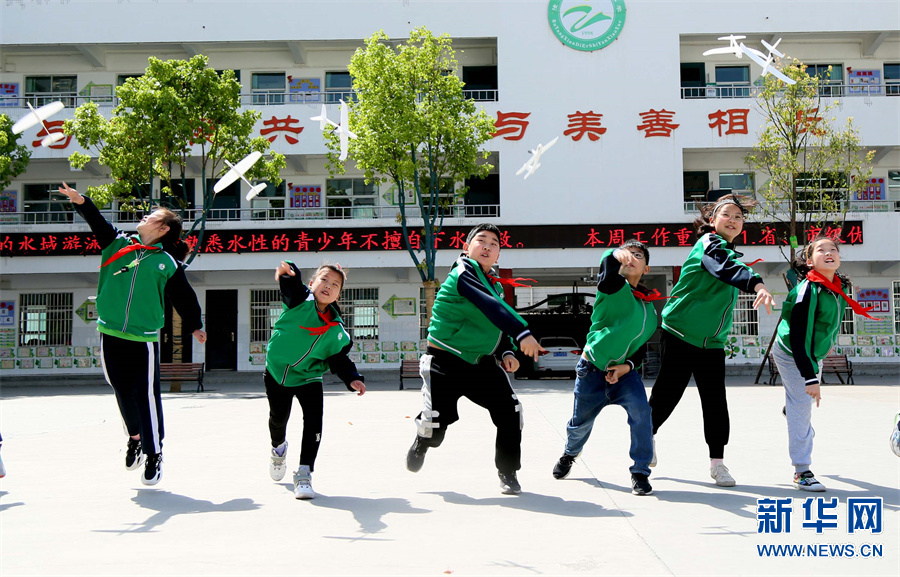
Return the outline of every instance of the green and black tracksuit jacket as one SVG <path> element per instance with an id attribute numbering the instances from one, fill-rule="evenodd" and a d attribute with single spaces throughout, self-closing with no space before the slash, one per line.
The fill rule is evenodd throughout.
<path id="1" fill-rule="evenodd" d="M 593 365 L 602 370 L 618 364 L 630 364 L 632 371 L 641 366 L 645 353 L 645 344 L 657 329 L 657 316 L 653 303 L 643 301 L 633 295 L 635 291 L 648 292 L 642 287 L 633 288 L 619 272 L 621 264 L 614 256 L 615 248 L 605 252 L 601 260 L 597 288 L 597 293 L 591 318 L 591 324 L 583 354 Z"/>
<path id="2" fill-rule="evenodd" d="M 98 332 L 131 341 L 154 342 L 158 341 L 158 331 L 165 325 L 165 296 L 169 298 L 181 317 L 184 329 L 190 333 L 202 327 L 201 310 L 195 293 L 188 282 L 183 266 L 157 244 L 152 246 L 158 250 L 142 249 L 127 253 L 100 268 L 97 298 Z M 84 196 L 84 204 L 74 204 L 75 209 L 86 221 L 95 235 L 102 250 L 102 262 L 106 262 L 121 249 L 141 241 L 137 235 L 129 235 L 116 228 L 103 217 L 90 198 Z"/>
<path id="3" fill-rule="evenodd" d="M 776 343 L 785 352 L 793 357 L 797 367 L 807 384 L 818 384 L 818 363 L 826 357 L 837 337 L 844 312 L 845 305 L 841 297 L 819 283 L 815 283 L 805 279 L 790 291 L 784 303 L 777 332 Z"/>
<path id="4" fill-rule="evenodd" d="M 294 387 L 316 382 L 322 383 L 324 373 L 329 369 L 338 376 L 349 390 L 353 390 L 349 384 L 355 380 L 365 381 L 348 355 L 354 344 L 341 319 L 339 307 L 334 303 L 329 305 L 331 317 L 327 323 L 319 314 L 315 297 L 301 279 L 301 273 L 294 263 L 287 261 L 296 276 L 282 275 L 279 282 L 283 305 L 282 313 L 276 321 L 266 350 L 266 370 L 278 384 L 287 387 Z"/>
<path id="5" fill-rule="evenodd" d="M 506 354 L 512 354 L 515 349 L 513 341 L 520 342 L 531 334 L 524 319 L 503 300 L 503 286 L 486 274 L 477 262 L 463 254 L 458 258 L 436 295 L 429 327 L 428 341 L 450 352 L 470 364 L 477 364 L 486 354 L 501 358 Z"/>
<path id="6" fill-rule="evenodd" d="M 672 293 L 673 298 L 667 303 L 662 312 L 662 328 L 695 347 L 713 349 L 723 349 L 732 325 L 732 313 L 739 291 L 754 293 L 754 287 L 763 281 L 749 266 L 737 260 L 744 255 L 735 250 L 735 245 L 727 242 L 716 233 L 707 233 L 702 236 L 694 246 L 682 267 L 681 276 Z"/>

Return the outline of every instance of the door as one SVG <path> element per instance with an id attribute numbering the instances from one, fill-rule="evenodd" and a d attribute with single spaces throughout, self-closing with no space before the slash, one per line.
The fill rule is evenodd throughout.
<path id="1" fill-rule="evenodd" d="M 193 338 L 191 333 L 187 332 L 178 314 L 174 310 L 170 300 L 165 298 L 165 324 L 160 333 L 160 362 L 165 363 L 192 363 L 192 352 Z"/>
<path id="2" fill-rule="evenodd" d="M 206 370 L 237 370 L 237 290 L 206 290 L 206 308 L 205 306 L 207 339 L 206 348 Z"/>

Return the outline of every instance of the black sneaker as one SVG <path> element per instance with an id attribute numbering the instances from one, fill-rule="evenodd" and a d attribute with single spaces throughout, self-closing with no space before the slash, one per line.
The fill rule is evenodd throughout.
<path id="1" fill-rule="evenodd" d="M 570 455 L 564 453 L 560 458 L 554 467 L 552 473 L 553 477 L 557 479 L 565 479 L 569 474 L 572 466 L 577 456 Z"/>
<path id="2" fill-rule="evenodd" d="M 160 453 L 148 455 L 146 460 L 144 472 L 141 478 L 141 482 L 145 485 L 154 485 L 158 483 L 161 477 L 162 454 Z"/>
<path id="3" fill-rule="evenodd" d="M 425 454 L 428 448 L 417 434 L 416 439 L 407 454 L 407 469 L 411 472 L 418 472 L 422 467 L 424 463 Z"/>
<path id="4" fill-rule="evenodd" d="M 138 468 L 144 462 L 144 456 L 142 453 L 142 447 L 140 439 L 135 439 L 129 438 L 127 444 L 126 456 L 125 461 L 126 469 L 130 471 Z"/>
<path id="5" fill-rule="evenodd" d="M 632 473 L 631 477 L 632 481 L 632 493 L 635 495 L 650 495 L 653 490 L 648 480 L 648 476 L 640 473 Z"/>
<path id="6" fill-rule="evenodd" d="M 517 495 L 521 493 L 521 487 L 517 479 L 515 471 L 509 473 L 497 472 L 501 482 L 501 492 L 504 494 L 513 495 Z"/>

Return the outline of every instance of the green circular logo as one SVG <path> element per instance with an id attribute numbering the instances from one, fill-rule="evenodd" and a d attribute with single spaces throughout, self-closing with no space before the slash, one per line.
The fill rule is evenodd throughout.
<path id="1" fill-rule="evenodd" d="M 553 32 L 562 43 L 571 48 L 582 51 L 594 51 L 604 48 L 618 37 L 625 23 L 626 9 L 624 0 L 550 0 L 548 8 L 548 21 Z"/>

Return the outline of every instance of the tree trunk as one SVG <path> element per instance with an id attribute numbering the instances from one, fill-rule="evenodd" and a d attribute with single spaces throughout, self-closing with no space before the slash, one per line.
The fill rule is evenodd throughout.
<path id="1" fill-rule="evenodd" d="M 426 327 L 430 323 L 436 292 L 439 287 L 437 281 L 433 280 L 425 280 L 423 284 L 425 291 L 426 313 L 427 317 L 426 322 Z"/>

